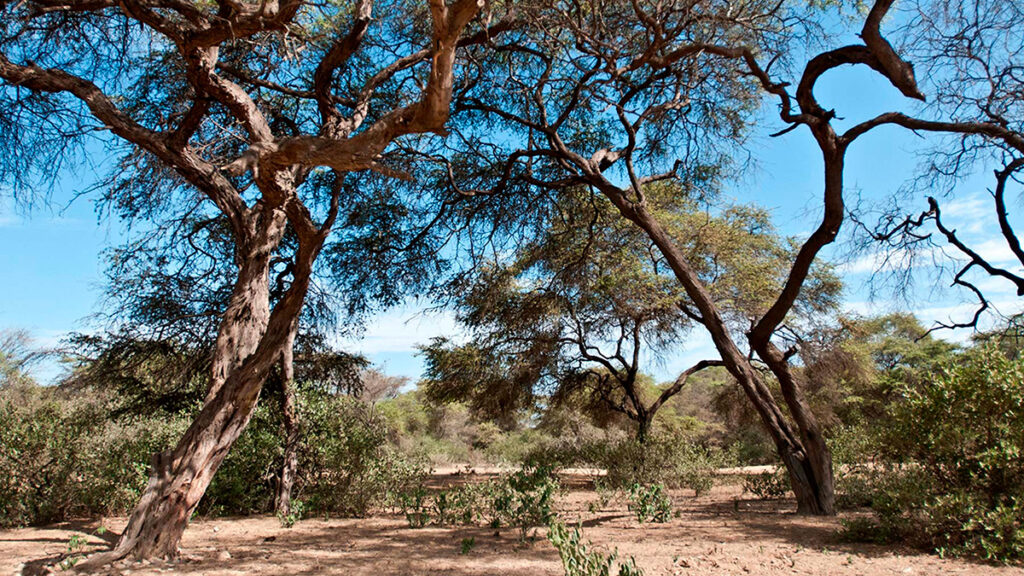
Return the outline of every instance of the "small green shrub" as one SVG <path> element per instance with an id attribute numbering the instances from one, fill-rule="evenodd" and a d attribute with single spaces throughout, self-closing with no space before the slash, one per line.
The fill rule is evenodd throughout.
<path id="1" fill-rule="evenodd" d="M 671 500 L 665 492 L 663 485 L 659 484 L 644 486 L 635 482 L 629 489 L 629 509 L 634 515 L 639 523 L 651 521 L 658 523 L 668 522 L 672 515 L 672 505 Z"/>
<path id="2" fill-rule="evenodd" d="M 473 525 L 486 520 L 492 528 L 511 527 L 519 530 L 520 538 L 524 540 L 529 538 L 533 529 L 546 524 L 553 515 L 553 499 L 560 489 L 550 467 L 539 466 L 523 468 L 488 482 L 466 485 L 430 494 L 421 484 L 397 494 L 396 500 L 410 527 L 415 528 L 426 526 L 432 522 L 438 525 Z"/>
<path id="3" fill-rule="evenodd" d="M 94 389 L 77 392 L 31 385 L 0 388 L 0 527 L 55 522 L 71 517 L 126 514 L 135 506 L 147 482 L 152 454 L 172 448 L 187 428 L 196 406 L 184 412 L 121 413 L 117 399 Z M 298 406 L 302 424 L 297 475 L 293 495 L 304 502 L 306 513 L 361 515 L 387 504 L 389 496 L 419 482 L 425 473 L 423 466 L 404 457 L 389 444 L 387 422 L 370 407 L 351 398 L 299 388 Z M 278 406 L 270 402 L 259 404 L 247 428 L 229 452 L 196 511 L 205 515 L 265 513 L 272 511 L 277 480 L 282 465 L 284 436 Z"/>
<path id="4" fill-rule="evenodd" d="M 856 517 L 848 519 L 841 519 L 840 539 L 847 542 L 866 542 L 882 544 L 894 542 L 899 536 L 898 532 L 894 532 L 874 518 L 870 517 Z"/>
<path id="5" fill-rule="evenodd" d="M 617 558 L 617 550 L 605 555 L 598 551 L 589 550 L 591 544 L 582 542 L 582 533 L 580 527 L 567 528 L 565 524 L 553 518 L 549 523 L 548 539 L 560 554 L 565 576 L 609 576 Z M 636 567 L 633 557 L 620 564 L 618 572 L 618 576 L 643 576 L 643 571 Z"/>
<path id="6" fill-rule="evenodd" d="M 744 490 L 763 500 L 776 499 L 784 497 L 790 490 L 788 475 L 784 467 L 779 466 L 773 471 L 766 471 L 753 475 L 749 475 L 745 478 L 743 486 Z"/>
<path id="7" fill-rule="evenodd" d="M 553 467 L 546 465 L 538 465 L 524 468 L 503 476 L 493 487 L 491 502 L 491 523 L 493 527 L 507 526 L 519 529 L 521 540 L 526 540 L 535 527 L 546 525 L 554 515 L 553 508 L 553 500 L 560 488 L 558 481 L 553 475 Z"/>
<path id="8" fill-rule="evenodd" d="M 134 506 L 148 479 L 148 462 L 153 453 L 167 448 L 184 429 L 184 418 L 138 418 L 126 421 L 111 420 L 109 408 L 102 396 L 83 398 L 70 397 L 58 389 L 35 386 L 0 389 L 0 526 L 6 527 L 53 522 L 76 516 L 124 514 Z"/>
<path id="9" fill-rule="evenodd" d="M 288 515 L 278 511 L 276 515 L 283 527 L 289 529 L 293 527 L 298 521 L 302 519 L 305 509 L 304 503 L 300 500 L 292 500 Z"/>
<path id="10" fill-rule="evenodd" d="M 398 503 L 407 522 L 410 528 L 421 528 L 427 525 L 430 520 L 430 505 L 427 499 L 427 491 L 421 484 L 409 490 L 401 491 L 398 495 Z"/>

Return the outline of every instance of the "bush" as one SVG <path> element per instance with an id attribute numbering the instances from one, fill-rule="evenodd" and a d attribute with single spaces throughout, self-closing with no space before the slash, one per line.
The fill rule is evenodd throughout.
<path id="1" fill-rule="evenodd" d="M 306 501 L 307 510 L 315 513 L 361 516 L 373 508 L 386 505 L 390 494 L 398 494 L 419 483 L 426 471 L 423 466 L 402 456 L 388 443 L 388 429 L 385 419 L 370 407 L 350 397 L 309 393 L 299 397 L 298 405 L 301 424 L 299 470 L 295 491 Z"/>
<path id="2" fill-rule="evenodd" d="M 59 390 L 34 386 L 0 389 L 0 526 L 7 527 L 52 522 L 75 516 L 125 514 L 134 506 L 148 480 L 148 463 L 153 452 L 164 449 L 184 431 L 185 421 L 181 418 L 155 419 L 140 418 L 121 422 L 110 420 L 106 402 L 101 398 L 70 398 Z"/>
<path id="3" fill-rule="evenodd" d="M 546 525 L 553 516 L 553 500 L 560 487 L 549 466 L 535 466 L 521 469 L 485 483 L 469 484 L 448 490 L 443 490 L 430 495 L 422 485 L 413 486 L 398 495 L 396 500 L 410 527 L 415 528 L 423 527 L 432 522 L 438 525 L 472 525 L 486 520 L 492 528 L 509 527 L 519 529 L 521 540 L 526 540 L 535 527 Z"/>
<path id="4" fill-rule="evenodd" d="M 492 499 L 492 514 L 491 525 L 496 528 L 503 525 L 519 529 L 521 541 L 528 538 L 533 528 L 547 524 L 554 515 L 552 506 L 554 498 L 560 487 L 551 466 L 538 465 L 531 467 L 526 467 L 505 476 L 496 483 Z"/>
<path id="5" fill-rule="evenodd" d="M 609 576 L 618 554 L 614 551 L 607 555 L 589 549 L 589 543 L 582 542 L 582 535 L 580 527 L 573 527 L 570 531 L 563 522 L 553 519 L 549 524 L 548 538 L 559 553 L 566 576 Z M 643 576 L 643 571 L 636 567 L 633 557 L 619 565 L 618 576 Z"/>
<path id="6" fill-rule="evenodd" d="M 671 519 L 672 511 L 672 501 L 665 493 L 663 485 L 659 484 L 644 486 L 638 483 L 634 483 L 629 490 L 629 510 L 633 512 L 639 523 L 650 521 L 661 523 L 667 522 Z"/>
<path id="7" fill-rule="evenodd" d="M 949 364 L 931 379 L 896 386 L 896 401 L 888 408 L 888 421 L 879 436 L 877 449 L 886 460 L 867 475 L 865 496 L 883 533 L 916 538 L 944 554 L 973 556 L 1005 562 L 1024 561 L 1024 380 L 1024 359 L 1008 359 L 995 344 L 974 348 Z"/>
<path id="8" fill-rule="evenodd" d="M 194 412 L 115 416 L 117 404 L 93 390 L 79 393 L 30 385 L 0 388 L 0 527 L 54 522 L 73 517 L 126 514 L 135 506 L 148 480 L 149 463 L 153 454 L 173 447 L 188 425 Z M 423 467 L 401 456 L 388 442 L 388 430 L 382 418 L 369 407 L 353 399 L 303 390 L 297 400 L 303 423 L 301 434 L 299 466 L 293 497 L 304 501 L 306 513 L 360 515 L 387 502 L 389 497 L 418 482 L 425 472 Z M 197 511 L 202 514 L 245 514 L 271 512 L 283 457 L 283 432 L 277 405 L 268 401 L 258 406 L 248 428 L 238 439 L 215 476 Z"/>
<path id="9" fill-rule="evenodd" d="M 790 490 L 788 474 L 784 466 L 778 466 L 775 470 L 762 472 L 758 474 L 746 476 L 743 485 L 744 490 L 763 500 L 776 499 L 784 497 Z"/>
<path id="10" fill-rule="evenodd" d="M 626 488 L 636 483 L 643 485 L 661 484 L 670 488 L 690 488 L 699 496 L 713 488 L 717 469 L 730 464 L 731 458 L 728 453 L 712 448 L 706 448 L 685 440 L 666 436 L 652 436 L 642 443 L 632 439 L 621 442 L 607 450 L 602 460 L 608 474 L 608 481 L 611 485 Z"/>

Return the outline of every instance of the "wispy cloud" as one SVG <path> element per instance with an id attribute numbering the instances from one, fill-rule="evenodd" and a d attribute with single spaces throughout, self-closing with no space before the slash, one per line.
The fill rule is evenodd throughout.
<path id="1" fill-rule="evenodd" d="M 419 345 L 427 344 L 432 338 L 440 336 L 449 337 L 457 342 L 467 337 L 450 312 L 440 312 L 422 311 L 410 305 L 406 305 L 375 316 L 366 327 L 361 338 L 344 339 L 341 344 L 367 355 L 374 355 L 386 353 L 416 353 Z"/>
<path id="2" fill-rule="evenodd" d="M 973 195 L 955 199 L 949 202 L 940 205 L 944 224 L 962 234 L 984 234 L 991 224 L 994 211 L 993 200 L 986 194 L 978 193 Z"/>

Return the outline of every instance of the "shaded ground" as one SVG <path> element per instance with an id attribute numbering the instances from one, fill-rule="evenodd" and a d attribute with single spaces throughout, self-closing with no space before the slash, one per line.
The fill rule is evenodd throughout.
<path id="1" fill-rule="evenodd" d="M 600 510 L 591 505 L 599 500 L 582 476 L 567 481 L 572 488 L 560 501 L 561 517 L 570 522 L 582 520 L 585 537 L 603 549 L 617 548 L 623 556 L 633 556 L 648 576 L 705 574 L 926 575 L 963 574 L 1024 576 L 1024 569 L 944 559 L 907 548 L 841 543 L 835 535 L 840 523 L 837 518 L 810 518 L 793 516 L 791 501 L 761 502 L 742 494 L 739 486 L 722 486 L 697 499 L 684 490 L 672 494 L 680 516 L 665 524 L 638 524 L 628 513 L 625 502 L 617 499 Z M 109 573 L 144 575 L 171 573 L 212 575 L 259 574 L 416 575 L 429 574 L 472 575 L 562 575 L 558 554 L 542 536 L 532 542 L 519 543 L 513 530 L 496 531 L 481 527 L 410 529 L 400 516 L 379 516 L 365 519 L 305 520 L 287 530 L 273 517 L 197 520 L 189 526 L 182 543 L 183 562 L 172 566 L 156 564 L 122 566 Z M 69 539 L 76 534 L 86 539 L 85 551 L 100 550 L 115 534 L 94 535 L 100 521 L 0 531 L 0 576 L 30 572 L 44 560 L 57 558 L 67 550 Z M 488 476 L 462 473 L 434 477 L 434 484 L 454 484 Z M 102 524 L 114 532 L 123 528 L 124 518 L 111 518 Z M 467 554 L 462 554 L 464 538 L 475 542 Z"/>

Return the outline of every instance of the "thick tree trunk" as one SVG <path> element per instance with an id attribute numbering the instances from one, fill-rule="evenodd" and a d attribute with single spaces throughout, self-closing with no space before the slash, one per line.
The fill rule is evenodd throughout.
<path id="1" fill-rule="evenodd" d="M 116 557 L 132 556 L 139 559 L 158 557 L 174 560 L 178 554 L 178 544 L 191 516 L 228 451 L 247 425 L 254 410 L 267 370 L 252 370 L 243 376 L 239 371 L 223 385 L 216 396 L 208 401 L 173 451 L 154 455 L 149 483 L 113 553 Z M 262 355 L 270 355 L 273 351 L 263 351 Z"/>
<path id="2" fill-rule="evenodd" d="M 266 241 L 258 252 L 243 260 L 229 310 L 233 315 L 224 321 L 225 330 L 238 336 L 234 342 L 257 344 L 248 353 L 217 345 L 213 370 L 226 366 L 233 366 L 222 381 L 215 372 L 210 392 L 202 409 L 173 451 L 157 454 L 153 459 L 150 481 L 113 551 L 93 556 L 78 565 L 79 570 L 89 570 L 128 556 L 138 559 L 157 558 L 175 559 L 178 554 L 178 545 L 189 520 L 230 448 L 248 424 L 269 371 L 280 359 L 296 323 L 308 288 L 310 270 L 320 246 L 300 247 L 296 260 L 296 269 L 291 285 L 268 317 L 257 318 L 269 306 L 254 300 L 267 294 L 270 250 L 263 250 L 281 238 L 276 229 L 264 228 L 272 236 L 261 235 Z M 239 329 L 234 323 L 242 323 L 247 328 Z M 283 231 L 283 220 L 268 225 L 280 224 Z"/>
<path id="3" fill-rule="evenodd" d="M 285 516 L 289 515 L 291 511 L 292 492 L 297 469 L 298 457 L 299 426 L 295 403 L 294 376 L 294 351 L 295 329 L 294 327 L 283 352 L 281 361 L 282 381 L 282 411 L 285 434 L 284 455 L 276 499 L 275 508 L 278 515 Z"/>
<path id="4" fill-rule="evenodd" d="M 637 426 L 635 439 L 639 444 L 645 444 L 649 436 L 652 415 L 639 415 L 636 421 Z"/>
<path id="5" fill-rule="evenodd" d="M 657 246 L 699 312 L 726 368 L 742 388 L 757 412 L 775 444 L 777 452 L 787 469 L 798 506 L 798 513 L 819 515 L 834 514 L 834 488 L 832 480 L 831 461 L 817 428 L 805 429 L 815 421 L 805 403 L 795 403 L 801 416 L 796 416 L 794 420 L 800 430 L 799 434 L 794 431 L 770 391 L 746 357 L 735 344 L 714 302 L 683 254 L 658 221 L 643 206 L 630 203 L 617 191 L 609 189 L 604 191 L 624 215 L 643 229 Z M 796 381 L 789 381 L 784 386 L 784 394 L 790 406 L 789 398 L 803 399 Z M 805 438 L 814 443 L 810 450 L 804 445 Z"/>

